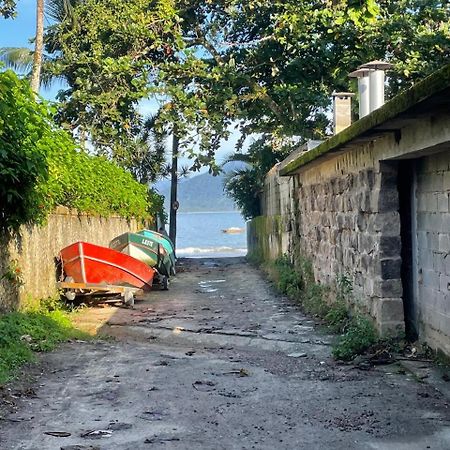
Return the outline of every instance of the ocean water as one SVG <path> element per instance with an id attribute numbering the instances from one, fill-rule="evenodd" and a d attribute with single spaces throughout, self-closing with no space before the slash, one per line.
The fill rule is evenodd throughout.
<path id="1" fill-rule="evenodd" d="M 246 225 L 244 220 L 239 212 L 213 212 L 181 213 L 177 213 L 177 242 L 176 244 L 178 257 L 222 257 L 245 256 L 247 252 L 246 233 L 245 229 Z M 223 230 L 229 228 L 243 228 L 244 232 L 235 234 L 223 233 Z"/>

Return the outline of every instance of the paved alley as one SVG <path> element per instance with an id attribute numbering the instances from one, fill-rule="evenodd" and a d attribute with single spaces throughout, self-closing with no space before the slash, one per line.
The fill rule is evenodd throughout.
<path id="1" fill-rule="evenodd" d="M 9 400 L 0 424 L 0 449 L 63 449 L 67 450 L 98 449 L 138 450 L 143 449 L 374 449 L 402 450 L 450 448 L 450 417 L 447 400 L 442 394 L 426 384 L 420 382 L 396 365 L 374 367 L 369 370 L 361 370 L 354 366 L 337 364 L 330 355 L 332 337 L 326 334 L 292 302 L 276 294 L 262 273 L 239 258 L 183 260 L 180 272 L 173 281 L 168 292 L 155 290 L 136 303 L 135 309 L 101 307 L 84 309 L 78 319 L 81 326 L 115 338 L 88 342 L 74 342 L 63 345 L 58 351 L 43 355 L 38 365 L 32 367 L 30 376 L 10 387 Z"/>

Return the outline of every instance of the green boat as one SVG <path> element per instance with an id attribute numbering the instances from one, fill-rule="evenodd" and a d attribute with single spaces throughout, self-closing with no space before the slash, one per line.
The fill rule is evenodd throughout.
<path id="1" fill-rule="evenodd" d="M 176 257 L 175 256 L 175 248 L 172 242 L 169 237 L 165 235 L 152 230 L 143 229 L 145 230 L 138 231 L 137 234 L 144 236 L 148 239 L 160 244 L 161 244 L 169 255 L 171 262 L 171 275 L 175 275 L 176 271 L 175 270 Z"/>
<path id="2" fill-rule="evenodd" d="M 157 269 L 158 273 L 164 277 L 169 277 L 172 273 L 172 260 L 168 252 L 161 243 L 144 235 L 135 233 L 125 233 L 111 240 L 109 247 L 122 253 L 127 254 L 138 260 L 143 262 L 148 265 Z"/>

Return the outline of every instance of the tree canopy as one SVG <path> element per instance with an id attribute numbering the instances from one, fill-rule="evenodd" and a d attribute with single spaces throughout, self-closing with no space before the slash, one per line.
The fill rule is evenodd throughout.
<path id="1" fill-rule="evenodd" d="M 210 0 L 201 2 L 190 0 L 109 0 L 73 0 L 74 12 L 46 32 L 47 51 L 54 55 L 48 69 L 56 76 L 64 76 L 70 87 L 61 93 L 60 120 L 73 130 L 82 126 L 98 146 L 119 153 L 127 146 L 128 138 L 138 132 L 141 122 L 136 107 L 139 100 L 150 96 L 159 97 L 161 103 L 160 122 L 166 125 L 174 123 L 191 142 L 197 137 L 200 150 L 194 167 L 209 163 L 220 140 L 226 138 L 231 124 L 239 124 L 242 133 L 270 133 L 285 137 L 320 138 L 327 134 L 328 119 L 326 113 L 330 105 L 330 93 L 334 90 L 349 90 L 348 73 L 364 62 L 374 59 L 386 59 L 394 64 L 390 94 L 410 85 L 443 64 L 450 55 L 449 3 L 435 0 L 310 0 L 300 2 L 296 0 Z"/>
<path id="2" fill-rule="evenodd" d="M 445 62 L 450 55 L 449 3 L 432 0 L 337 1 L 311 0 L 301 2 L 294 0 L 261 0 L 250 2 L 235 0 L 218 2 L 184 2 L 187 6 L 184 20 L 187 24 L 185 38 L 189 44 L 201 46 L 210 59 L 211 67 L 222 67 L 213 83 L 222 84 L 218 91 L 228 94 L 227 105 L 233 104 L 236 118 L 243 121 L 245 130 L 249 132 L 268 132 L 286 136 L 297 135 L 307 138 L 321 138 L 326 132 L 327 119 L 323 112 L 330 106 L 330 95 L 333 90 L 349 90 L 348 73 L 363 63 L 375 59 L 386 59 L 394 64 L 392 94 L 430 73 Z"/>

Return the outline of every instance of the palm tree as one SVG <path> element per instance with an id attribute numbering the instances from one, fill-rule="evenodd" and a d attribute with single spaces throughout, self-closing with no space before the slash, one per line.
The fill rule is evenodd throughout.
<path id="1" fill-rule="evenodd" d="M 38 93 L 40 85 L 40 77 L 42 64 L 43 48 L 44 20 L 44 0 L 36 0 L 36 24 L 35 47 L 33 57 L 33 61 L 31 79 L 30 84 L 33 92 Z"/>
<path id="2" fill-rule="evenodd" d="M 37 0 L 36 33 L 34 40 L 35 46 L 34 50 L 24 47 L 8 47 L 0 48 L 0 61 L 4 62 L 6 66 L 25 74 L 29 77 L 31 86 L 34 92 L 38 92 L 40 84 L 51 84 L 52 78 L 47 74 L 41 74 L 42 70 L 42 62 L 49 61 L 43 53 L 44 39 L 44 15 L 51 21 L 57 25 L 64 21 L 69 19 L 73 22 L 74 18 L 73 10 L 75 6 L 83 0 L 43 0 Z"/>
<path id="3" fill-rule="evenodd" d="M 244 218 L 249 219 L 260 215 L 260 196 L 263 191 L 265 177 L 268 171 L 277 163 L 283 160 L 293 149 L 288 146 L 284 147 L 274 146 L 269 136 L 263 135 L 255 141 L 249 146 L 248 152 L 244 154 L 237 152 L 228 156 L 222 166 L 222 170 L 227 163 L 236 162 L 242 163 L 225 174 L 224 189 L 226 194 L 233 199 L 241 211 Z"/>

